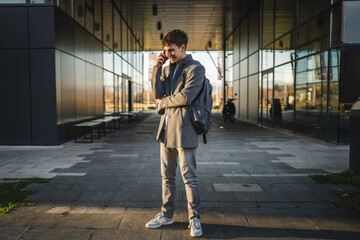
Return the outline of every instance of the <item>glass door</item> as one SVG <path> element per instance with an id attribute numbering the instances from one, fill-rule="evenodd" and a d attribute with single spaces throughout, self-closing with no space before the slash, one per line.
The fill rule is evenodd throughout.
<path id="1" fill-rule="evenodd" d="M 262 73 L 262 83 L 261 92 L 262 96 L 261 103 L 261 123 L 262 125 L 271 126 L 273 125 L 272 120 L 272 109 L 271 109 L 273 98 L 273 69 L 272 69 Z"/>

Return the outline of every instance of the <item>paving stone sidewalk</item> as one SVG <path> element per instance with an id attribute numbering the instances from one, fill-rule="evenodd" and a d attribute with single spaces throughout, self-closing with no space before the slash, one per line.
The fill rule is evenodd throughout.
<path id="1" fill-rule="evenodd" d="M 76 144 L 72 142 L 53 147 L 28 147 L 0 146 L 0 179 L 8 178 L 43 177 L 53 178 L 46 184 L 31 184 L 26 189 L 38 190 L 26 200 L 39 201 L 35 207 L 17 207 L 0 219 L 0 239 L 162 239 L 190 239 L 187 218 L 185 189 L 178 169 L 175 224 L 151 231 L 144 227 L 145 223 L 158 213 L 161 205 L 161 182 L 159 158 L 159 146 L 154 139 L 160 117 L 154 112 L 144 112 L 136 123 L 122 125 L 121 129 L 92 144 Z M 202 223 L 205 239 L 360 239 L 360 213 L 352 210 L 335 208 L 330 202 L 339 200 L 335 194 L 335 190 L 347 190 L 353 188 L 346 185 L 320 185 L 311 180 L 307 175 L 317 173 L 338 172 L 348 168 L 349 148 L 342 146 L 334 146 L 294 135 L 283 131 L 268 129 L 241 122 L 233 124 L 222 121 L 220 114 L 215 113 L 213 127 L 208 136 L 208 144 L 203 144 L 199 137 L 200 145 L 197 152 L 197 169 L 200 182 L 202 203 Z"/>

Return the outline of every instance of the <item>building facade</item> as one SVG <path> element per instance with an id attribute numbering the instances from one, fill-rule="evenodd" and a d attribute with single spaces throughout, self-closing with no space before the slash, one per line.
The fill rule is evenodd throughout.
<path id="1" fill-rule="evenodd" d="M 143 110 L 144 81 L 143 76 L 143 51 L 162 51 L 160 40 L 167 32 L 179 27 L 189 34 L 189 51 L 206 50 L 224 52 L 223 73 L 225 98 L 236 98 L 236 117 L 241 120 L 260 125 L 280 128 L 336 144 L 348 144 L 351 131 L 349 115 L 351 106 L 360 95 L 360 1 L 332 0 L 224 0 L 220 1 L 186 0 L 173 1 L 121 0 L 0 0 L 0 76 L 1 80 L 0 97 L 0 144 L 59 144 L 72 138 L 72 126 L 77 123 L 100 117 L 107 113 L 136 111 Z"/>
<path id="2" fill-rule="evenodd" d="M 359 23 L 360 1 L 313 0 L 261 0 L 238 3 L 234 2 L 228 2 L 227 11 L 237 12 L 232 19 L 227 20 L 232 28 L 227 27 L 225 56 L 226 76 L 225 87 L 228 98 L 236 98 L 236 117 L 242 120 L 261 125 L 286 129 L 304 135 L 336 144 L 349 144 L 350 124 L 349 118 L 350 108 L 360 95 L 360 30 Z"/>
<path id="3" fill-rule="evenodd" d="M 35 145 L 52 145 L 64 142 L 73 137 L 72 126 L 77 123 L 101 117 L 107 113 L 137 111 L 142 110 L 143 75 L 143 65 L 141 32 L 132 22 L 135 16 L 130 12 L 123 12 L 119 9 L 126 9 L 127 2 L 104 0 L 100 1 L 84 0 L 59 1 L 37 0 L 0 0 L 0 7 L 0 71 L 1 77 L 0 100 L 0 111 L 2 115 L 0 127 L 0 144 Z"/>

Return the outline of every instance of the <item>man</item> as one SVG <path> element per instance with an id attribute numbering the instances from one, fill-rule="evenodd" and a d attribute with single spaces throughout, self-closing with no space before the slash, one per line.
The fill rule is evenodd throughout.
<path id="1" fill-rule="evenodd" d="M 168 33 L 161 42 L 165 51 L 158 56 L 154 69 L 152 80 L 152 89 L 156 99 L 156 103 L 160 112 L 164 112 L 161 118 L 157 135 L 157 140 L 160 144 L 161 171 L 162 179 L 162 203 L 161 212 L 146 224 L 146 228 L 156 228 L 173 223 L 174 203 L 176 188 L 175 178 L 177 165 L 177 158 L 179 157 L 180 170 L 185 186 L 188 205 L 190 235 L 193 237 L 198 237 L 202 235 L 202 231 L 200 221 L 200 197 L 198 179 L 196 173 L 196 149 L 198 145 L 198 136 L 192 124 L 189 112 L 187 106 L 191 104 L 201 90 L 205 77 L 205 68 L 198 62 L 193 60 L 191 55 L 186 55 L 186 48 L 188 40 L 187 33 L 177 29 Z M 162 66 L 168 58 L 171 64 L 163 69 Z"/>

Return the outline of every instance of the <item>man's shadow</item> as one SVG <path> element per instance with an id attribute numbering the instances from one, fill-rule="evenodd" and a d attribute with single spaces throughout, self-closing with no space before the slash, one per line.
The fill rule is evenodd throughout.
<path id="1" fill-rule="evenodd" d="M 208 239 L 231 239 L 254 238 L 261 238 L 278 239 L 282 238 L 286 239 L 299 238 L 324 239 L 345 239 L 349 240 L 360 239 L 360 232 L 355 232 L 331 230 L 314 230 L 300 229 L 278 228 L 254 227 L 249 227 L 229 225 L 211 224 L 202 223 L 203 234 L 201 238 Z M 171 236 L 171 239 L 190 239 L 188 227 L 188 222 L 175 222 L 174 224 L 161 227 L 162 235 L 165 239 L 167 235 Z"/>

